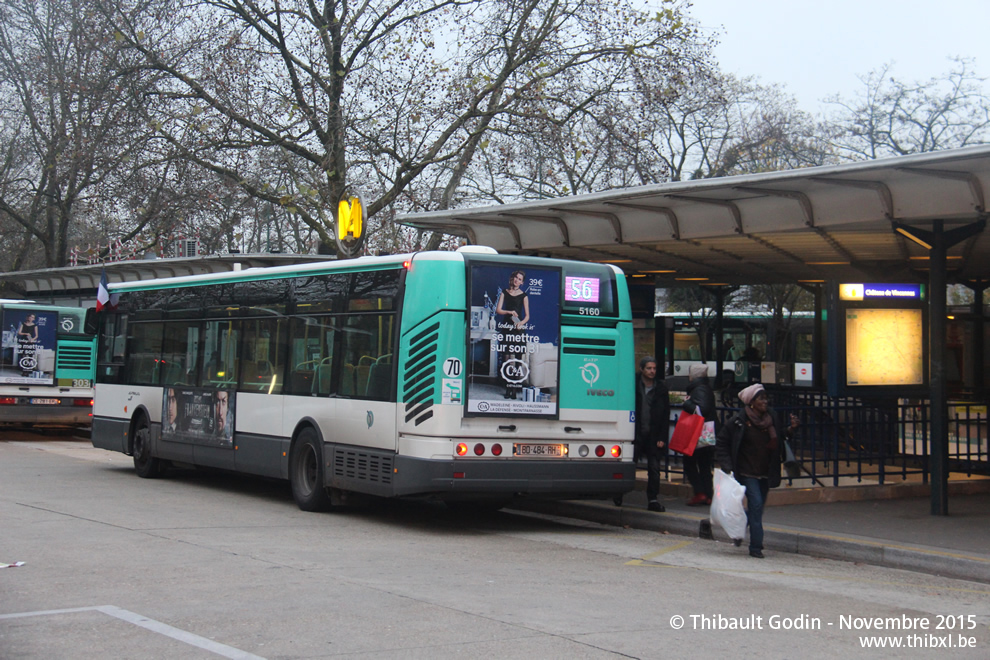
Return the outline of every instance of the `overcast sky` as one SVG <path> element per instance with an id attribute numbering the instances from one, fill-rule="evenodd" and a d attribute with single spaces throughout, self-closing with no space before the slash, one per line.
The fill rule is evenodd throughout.
<path id="1" fill-rule="evenodd" d="M 694 0 L 690 14 L 706 28 L 720 29 L 722 35 L 715 54 L 723 71 L 740 75 L 758 75 L 764 83 L 783 83 L 804 110 L 815 113 L 822 109 L 821 99 L 838 92 L 849 98 L 860 88 L 857 77 L 893 61 L 892 76 L 909 83 L 945 74 L 952 66 L 947 57 L 958 55 L 975 59 L 973 70 L 981 77 L 990 78 L 990 0 L 817 0 Z"/>

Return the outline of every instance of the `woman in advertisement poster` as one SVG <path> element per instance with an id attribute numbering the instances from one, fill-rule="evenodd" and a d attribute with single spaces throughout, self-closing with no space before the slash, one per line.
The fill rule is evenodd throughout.
<path id="1" fill-rule="evenodd" d="M 509 287 L 500 293 L 496 307 L 496 313 L 502 316 L 502 320 L 497 326 L 503 337 L 502 345 L 520 347 L 525 345 L 527 324 L 530 317 L 528 295 L 520 288 L 525 280 L 525 272 L 516 270 L 509 275 Z M 523 351 L 509 351 L 503 353 L 505 360 L 518 359 L 523 355 Z M 510 383 L 506 382 L 505 398 L 515 398 L 516 390 L 509 387 Z"/>
<path id="2" fill-rule="evenodd" d="M 38 344 L 39 331 L 35 313 L 28 313 L 25 318 L 20 324 L 16 333 L 18 360 L 21 370 L 21 376 L 25 378 L 32 378 L 42 375 L 37 371 L 40 346 Z"/>
<path id="3" fill-rule="evenodd" d="M 29 313 L 23 322 L 21 323 L 17 332 L 17 336 L 20 341 L 29 342 L 33 343 L 38 341 L 38 327 L 35 321 L 36 317 L 34 313 Z"/>

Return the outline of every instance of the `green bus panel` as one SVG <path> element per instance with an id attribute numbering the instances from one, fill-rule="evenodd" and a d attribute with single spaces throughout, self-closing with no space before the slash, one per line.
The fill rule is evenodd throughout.
<path id="1" fill-rule="evenodd" d="M 571 325 L 566 323 L 562 327 L 561 367 L 560 376 L 560 408 L 606 410 L 632 410 L 634 406 L 633 382 L 625 382 L 624 374 L 628 374 L 633 363 L 631 323 L 620 322 L 613 327 Z"/>

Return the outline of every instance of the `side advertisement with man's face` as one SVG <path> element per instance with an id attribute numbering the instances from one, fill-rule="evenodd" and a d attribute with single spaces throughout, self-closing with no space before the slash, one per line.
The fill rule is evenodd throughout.
<path id="1" fill-rule="evenodd" d="M 58 312 L 27 309 L 4 309 L 2 316 L 2 350 L 0 350 L 0 383 L 11 384 L 28 384 L 49 385 L 54 384 L 58 326 Z"/>
<path id="2" fill-rule="evenodd" d="M 197 388 L 182 386 L 165 387 L 163 395 L 162 439 L 166 441 L 181 442 L 229 448 L 233 446 L 233 423 L 235 407 L 235 395 L 234 391 Z"/>
<path id="3" fill-rule="evenodd" d="M 558 416 L 558 395 L 561 295 L 561 273 L 560 269 L 473 262 L 470 267 L 469 298 L 470 315 L 466 397 L 466 414 L 473 415 L 552 417 Z"/>

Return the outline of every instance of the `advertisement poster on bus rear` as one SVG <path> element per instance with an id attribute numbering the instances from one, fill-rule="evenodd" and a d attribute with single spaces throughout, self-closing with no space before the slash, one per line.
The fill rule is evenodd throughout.
<path id="1" fill-rule="evenodd" d="M 235 397 L 233 392 L 226 390 L 207 389 L 182 386 L 171 386 L 164 389 L 163 398 L 162 431 L 161 438 L 166 441 L 190 443 L 225 448 L 232 448 L 233 426 L 235 407 Z"/>
<path id="2" fill-rule="evenodd" d="M 561 273 L 559 269 L 473 262 L 470 269 L 469 303 L 470 317 L 466 401 L 467 415 L 554 417 L 558 416 L 558 374 L 559 370 Z"/>
<path id="3" fill-rule="evenodd" d="M 27 309 L 4 309 L 2 316 L 2 348 L 0 360 L 0 383 L 50 385 L 54 384 L 58 316 L 58 312 Z"/>

